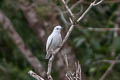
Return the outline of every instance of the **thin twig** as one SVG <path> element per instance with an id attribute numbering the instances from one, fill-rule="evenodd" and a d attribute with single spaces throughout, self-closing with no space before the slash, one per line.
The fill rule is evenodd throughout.
<path id="1" fill-rule="evenodd" d="M 70 9 L 72 10 L 73 9 L 82 2 L 84 1 L 82 0 L 78 0 L 75 4 L 74 3 Z"/>
<path id="2" fill-rule="evenodd" d="M 62 0 L 62 1 L 64 4 L 66 8 L 70 14 L 73 18 L 75 17 L 71 10 L 68 6 L 66 2 L 64 1 L 66 0 Z"/>
<path id="3" fill-rule="evenodd" d="M 68 80 L 82 80 L 81 71 L 81 67 L 78 61 L 78 63 L 75 62 L 76 69 L 75 72 L 72 72 L 70 69 L 66 74 L 66 76 Z"/>
<path id="4" fill-rule="evenodd" d="M 93 64 L 97 64 L 105 62 L 103 63 L 109 63 L 110 64 L 114 62 L 116 63 L 120 63 L 120 60 L 101 60 L 93 62 Z"/>
<path id="5" fill-rule="evenodd" d="M 75 23 L 80 21 L 91 8 L 88 9 L 84 12 L 80 18 L 80 20 L 79 18 L 76 22 L 74 19 L 74 21 L 70 18 L 71 25 L 65 37 L 62 42 L 62 43 L 59 48 L 57 48 L 54 52 L 53 51 L 54 55 L 51 55 L 53 56 L 49 59 L 48 66 L 48 71 L 47 72 L 48 78 L 51 78 L 49 80 L 53 79 L 52 78 L 51 74 L 52 64 L 52 63 L 54 59 L 55 54 L 58 53 L 62 47 L 68 39 L 73 29 L 74 29 Z M 69 8 L 64 0 L 62 0 L 62 1 L 66 7 L 66 8 L 69 12 L 72 17 L 73 19 L 74 17 L 74 16 L 72 12 Z M 97 1 L 95 0 L 92 4 L 91 2 L 92 6 L 96 4 L 98 5 L 99 4 L 95 3 Z M 90 6 L 91 6 L 91 5 L 90 4 Z"/>
<path id="6" fill-rule="evenodd" d="M 96 6 L 102 3 L 104 0 L 100 0 L 100 1 L 94 4 L 93 6 Z"/>
<path id="7" fill-rule="evenodd" d="M 116 63 L 115 62 L 111 63 L 110 67 L 107 69 L 107 70 L 102 76 L 99 80 L 104 80 L 105 78 L 112 69 Z"/>
<path id="8" fill-rule="evenodd" d="M 78 80 L 82 80 L 81 71 L 81 67 L 79 62 L 77 63 L 76 64 L 76 75 L 75 79 Z"/>
<path id="9" fill-rule="evenodd" d="M 64 39 L 63 40 L 62 44 L 61 45 L 55 52 L 55 53 L 58 52 L 67 40 L 69 37 L 71 33 L 74 28 L 75 24 L 75 22 L 79 22 L 85 15 L 88 11 L 88 8 L 82 15 L 79 20 L 79 17 L 78 20 L 73 22 L 73 21 L 70 17 L 70 20 L 71 24 L 72 24 L 67 33 Z M 96 0 L 92 3 L 91 2 L 92 5 L 95 4 L 93 5 L 97 4 L 97 5 L 99 4 L 95 3 Z M 102 0 L 102 1 L 103 1 L 104 0 Z M 90 8 L 89 9 L 90 11 Z"/>
<path id="10" fill-rule="evenodd" d="M 105 0 L 102 0 L 96 3 L 96 0 L 94 2 L 90 4 L 90 5 L 87 9 L 82 15 L 82 16 L 79 17 L 77 21 L 78 22 L 82 19 L 91 8 L 98 5 L 104 1 Z"/>
<path id="11" fill-rule="evenodd" d="M 66 68 L 69 68 L 68 63 L 69 65 L 68 60 L 66 53 L 62 56 L 64 56 L 66 66 L 68 67 Z"/>
<path id="12" fill-rule="evenodd" d="M 120 28 L 88 28 L 84 30 L 95 31 L 102 31 L 100 32 L 107 31 L 120 31 Z"/>
<path id="13" fill-rule="evenodd" d="M 105 4 L 111 4 L 116 3 L 120 3 L 120 0 L 106 0 L 102 3 Z M 84 4 L 88 4 L 88 5 L 92 3 L 89 1 L 85 1 L 85 0 L 81 2 Z"/>
<path id="14" fill-rule="evenodd" d="M 68 23 L 66 19 L 67 18 L 65 18 L 63 13 L 58 6 L 57 9 L 59 11 L 61 18 L 65 25 L 70 25 L 69 21 Z"/>
<path id="15" fill-rule="evenodd" d="M 78 72 L 80 73 L 76 73 L 80 76 L 75 76 L 79 79 L 77 80 L 82 80 L 81 71 L 81 66 L 79 62 L 78 63 Z"/>
<path id="16" fill-rule="evenodd" d="M 75 6 L 77 6 L 84 0 L 78 0 L 75 4 L 74 3 L 70 9 L 71 11 L 77 7 Z M 68 10 L 64 11 L 62 12 L 64 13 L 68 13 Z"/>
<path id="17" fill-rule="evenodd" d="M 116 63 L 114 60 L 109 67 L 99 80 L 104 80 L 106 77 L 110 72 L 112 70 Z M 118 36 L 118 34 L 116 30 L 114 33 L 114 38 Z M 119 53 L 115 60 L 119 60 L 118 59 L 120 56 L 120 55 Z M 118 24 L 115 24 L 115 28 L 118 28 Z M 115 51 L 112 52 L 115 54 Z"/>
<path id="18" fill-rule="evenodd" d="M 89 28 L 81 27 L 76 27 L 80 30 L 93 31 L 100 32 L 113 31 L 120 31 L 120 28 L 97 28 L 87 27 Z"/>
<path id="19" fill-rule="evenodd" d="M 48 68 L 47 75 L 49 80 L 53 80 L 51 74 L 52 65 L 55 55 L 53 54 L 51 58 L 49 60 L 48 64 Z"/>
<path id="20" fill-rule="evenodd" d="M 37 80 L 44 80 L 44 79 L 31 70 L 28 72 L 28 73 Z"/>

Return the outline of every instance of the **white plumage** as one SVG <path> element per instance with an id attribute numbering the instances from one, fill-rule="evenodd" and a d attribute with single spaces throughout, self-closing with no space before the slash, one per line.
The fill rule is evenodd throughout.
<path id="1" fill-rule="evenodd" d="M 50 36 L 48 37 L 46 45 L 46 51 L 47 53 L 45 58 L 48 59 L 49 59 L 52 54 L 52 50 L 53 51 L 59 47 L 62 42 L 61 31 L 62 27 L 60 26 L 56 26 Z"/>

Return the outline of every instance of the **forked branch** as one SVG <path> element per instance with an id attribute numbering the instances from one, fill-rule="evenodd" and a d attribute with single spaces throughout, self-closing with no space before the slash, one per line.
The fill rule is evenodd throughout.
<path id="1" fill-rule="evenodd" d="M 37 80 L 44 80 L 44 79 L 31 70 L 31 71 L 28 72 L 28 74 L 29 74 Z"/>
<path id="2" fill-rule="evenodd" d="M 91 8 L 98 5 L 104 1 L 105 0 L 101 0 L 98 2 L 96 2 L 96 0 L 93 2 L 92 2 L 85 12 L 82 14 L 83 15 L 79 17 L 77 21 L 77 22 L 81 22 L 80 21 L 88 12 Z"/>
<path id="3" fill-rule="evenodd" d="M 70 18 L 71 25 L 67 33 L 66 34 L 66 35 L 63 40 L 62 43 L 59 48 L 57 48 L 53 53 L 55 54 L 53 55 L 52 56 L 49 60 L 48 64 L 48 68 L 47 75 L 49 80 L 53 80 L 51 74 L 52 64 L 56 53 L 58 53 L 61 49 L 65 43 L 68 39 L 74 28 L 76 23 L 79 22 L 80 22 L 80 21 L 88 12 L 93 6 L 96 6 L 103 2 L 103 0 L 100 0 L 98 3 L 96 0 L 92 3 L 90 5 L 86 11 L 76 20 L 75 19 L 74 21 L 75 17 L 71 10 L 68 6 L 66 2 L 64 1 L 66 0 L 62 0 L 62 1 L 65 6 L 67 10 L 70 14 L 72 18 L 73 19 Z M 76 67 L 77 65 L 76 73 L 75 71 L 76 77 L 75 75 L 74 79 L 78 80 L 81 80 L 81 68 L 79 63 L 77 63 Z M 69 80 L 73 80 L 73 79 L 71 76 L 67 76 L 68 74 L 65 75 L 70 78 L 67 79 Z M 75 74 L 70 71 L 69 73 L 72 75 L 73 75 Z M 68 64 L 66 61 L 67 65 L 68 67 Z"/>
<path id="4" fill-rule="evenodd" d="M 76 71 L 72 72 L 70 69 L 66 74 L 66 76 L 68 80 L 82 80 L 81 71 L 81 67 L 79 62 L 77 63 L 75 63 L 76 69 Z"/>
<path id="5" fill-rule="evenodd" d="M 49 60 L 48 65 L 48 71 L 47 72 L 48 78 L 51 78 L 48 80 L 51 80 L 52 77 L 51 76 L 52 63 L 54 59 L 56 53 L 58 53 L 68 39 L 70 35 L 74 28 L 76 22 L 79 22 L 87 13 L 93 6 L 96 6 L 102 2 L 103 0 L 100 1 L 96 3 L 96 0 L 92 3 L 91 4 L 88 8 L 82 15 L 83 16 L 81 16 L 76 20 L 72 20 L 75 16 L 74 15 L 70 9 L 69 8 L 67 4 L 64 0 L 62 0 L 63 3 L 68 11 L 72 17 L 72 19 L 70 18 L 71 25 L 67 33 L 66 34 L 65 38 L 64 38 L 62 43 L 60 47 L 56 49 L 53 53 L 55 54 L 53 55 L 52 56 Z"/>

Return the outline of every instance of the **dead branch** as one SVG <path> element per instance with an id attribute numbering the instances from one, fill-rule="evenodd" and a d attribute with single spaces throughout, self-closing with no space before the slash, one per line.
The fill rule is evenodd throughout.
<path id="1" fill-rule="evenodd" d="M 96 31 L 100 32 L 111 31 L 120 31 L 120 28 L 86 28 L 88 29 L 83 29 L 83 30 Z"/>
<path id="2" fill-rule="evenodd" d="M 91 4 L 88 8 L 82 15 L 82 16 L 79 17 L 76 21 L 71 19 L 70 17 L 70 19 L 71 25 L 64 39 L 63 40 L 63 41 L 60 47 L 54 51 L 54 54 L 55 54 L 58 53 L 68 39 L 73 29 L 74 29 L 75 23 L 80 21 L 88 12 L 93 6 L 96 6 L 102 2 L 104 0 L 102 0 L 98 2 L 96 2 L 96 0 L 92 3 Z M 48 78 L 52 76 L 49 75 L 51 74 L 52 62 L 55 56 L 56 55 L 54 55 L 49 59 L 48 68 L 47 74 L 49 74 Z M 66 7 L 66 8 L 69 12 L 72 17 L 73 19 L 74 17 L 74 16 L 72 12 L 69 8 L 65 1 L 63 0 L 62 1 Z M 50 71 L 49 72 L 49 70 L 50 70 Z"/>
<path id="3" fill-rule="evenodd" d="M 70 9 L 71 11 L 77 7 L 75 6 L 78 6 L 82 1 L 83 3 L 83 0 L 79 0 L 74 4 L 72 5 Z M 64 13 L 68 13 L 68 10 L 64 11 L 62 12 Z M 81 8 L 81 11 L 79 13 L 83 10 Z M 66 3 L 67 5 L 67 2 Z"/>
<path id="4" fill-rule="evenodd" d="M 99 80 L 104 80 L 106 77 L 110 72 L 113 68 L 117 62 L 118 58 L 119 60 L 120 54 L 117 55 L 119 56 L 116 56 L 115 60 L 112 62 L 106 71 Z"/>
<path id="5" fill-rule="evenodd" d="M 22 3 L 20 6 L 20 7 L 23 12 L 25 17 L 29 24 L 29 27 L 33 29 L 33 30 L 37 35 L 38 37 L 42 42 L 45 47 L 45 45 L 47 37 L 47 36 L 46 33 L 47 35 L 47 30 L 46 28 L 45 30 L 46 26 L 43 21 L 44 20 L 40 20 L 35 10 L 33 9 L 35 8 L 30 6 L 33 4 L 29 5 L 25 4 L 26 2 L 27 4 L 26 0 L 23 5 Z M 70 65 L 74 64 L 75 60 L 76 60 L 75 56 L 75 52 L 72 47 L 73 46 L 69 45 L 68 41 L 67 43 L 61 51 L 59 55 L 57 55 L 58 56 L 58 60 L 56 61 L 57 65 L 56 65 L 58 69 L 59 74 L 60 72 L 59 78 L 63 80 L 65 80 L 66 76 L 63 74 L 66 72 L 66 68 L 64 64 L 64 58 L 60 56 L 60 54 L 67 53 L 65 54 L 69 54 L 68 57 L 68 59 L 72 59 L 71 63 L 70 64 Z M 59 22 L 55 17 L 55 20 L 53 20 Z M 61 68 L 62 66 L 63 70 L 61 72 Z M 75 68 L 71 66 L 70 68 L 73 69 L 71 68 Z M 84 74 L 83 74 L 85 79 L 86 79 Z M 61 64 L 58 63 L 61 62 Z M 54 23 L 56 23 L 55 21 Z M 32 15 L 34 16 L 31 16 Z"/>
<path id="6" fill-rule="evenodd" d="M 106 76 L 107 76 L 112 69 L 116 63 L 117 62 L 112 62 L 110 66 L 102 76 L 99 80 L 104 80 Z"/>
<path id="7" fill-rule="evenodd" d="M 94 64 L 105 63 L 109 63 L 110 64 L 115 62 L 116 63 L 120 63 L 120 60 L 99 60 L 92 63 Z"/>
<path id="8" fill-rule="evenodd" d="M 75 4 L 74 3 L 70 9 L 72 10 L 73 9 L 80 4 L 83 0 L 78 0 Z"/>
<path id="9" fill-rule="evenodd" d="M 116 3 L 120 3 L 120 0 L 106 0 L 102 3 L 105 4 L 111 4 Z M 92 3 L 88 1 L 83 0 L 85 1 L 83 1 L 80 3 L 87 4 L 88 4 L 88 5 Z"/>
<path id="10" fill-rule="evenodd" d="M 44 80 L 44 79 L 31 70 L 31 71 L 28 72 L 28 74 L 29 74 L 37 80 Z"/>
<path id="11" fill-rule="evenodd" d="M 116 63 L 117 62 L 113 61 L 105 72 L 100 78 L 99 80 L 104 80 L 106 77 L 110 72 L 112 70 Z M 118 36 L 118 32 L 116 30 L 114 33 L 114 38 Z M 118 60 L 120 56 L 120 54 L 117 55 L 119 56 L 116 56 L 115 60 Z M 115 24 L 115 28 L 118 28 L 118 24 Z M 115 53 L 114 49 L 112 53 L 115 54 Z"/>
<path id="12" fill-rule="evenodd" d="M 68 6 L 66 2 L 64 1 L 66 0 L 62 0 L 62 1 L 65 6 L 67 10 L 73 18 L 75 17 L 71 10 Z"/>
<path id="13" fill-rule="evenodd" d="M 76 69 L 73 73 L 71 70 L 68 70 L 68 72 L 66 74 L 67 79 L 70 80 L 82 80 L 81 71 L 81 67 L 79 63 L 80 62 L 76 63 L 75 62 Z"/>
<path id="14" fill-rule="evenodd" d="M 96 2 L 96 0 L 93 2 L 92 2 L 85 12 L 82 14 L 83 15 L 79 17 L 77 21 L 78 23 L 86 14 L 86 12 L 87 14 L 89 10 L 93 7 L 98 5 L 104 1 L 105 0 L 101 0 L 98 2 Z"/>
<path id="15" fill-rule="evenodd" d="M 51 74 L 52 65 L 55 55 L 53 54 L 51 58 L 49 60 L 48 64 L 48 68 L 47 75 L 49 80 L 53 80 Z"/>

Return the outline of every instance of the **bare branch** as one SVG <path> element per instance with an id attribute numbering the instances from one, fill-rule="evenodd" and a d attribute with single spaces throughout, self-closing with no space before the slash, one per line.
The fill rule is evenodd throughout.
<path id="1" fill-rule="evenodd" d="M 62 0 L 62 1 L 64 4 L 66 8 L 70 14 L 73 18 L 75 17 L 71 10 L 66 3 L 65 0 Z"/>
<path id="2" fill-rule="evenodd" d="M 60 47 L 58 48 L 54 51 L 53 52 L 54 56 L 53 54 L 52 56 L 49 60 L 48 65 L 48 69 L 47 73 L 49 80 L 52 80 L 51 71 L 52 67 L 52 63 L 54 59 L 55 54 L 58 53 L 67 40 L 69 37 L 73 29 L 74 29 L 75 23 L 76 22 L 79 22 L 84 16 L 91 8 L 93 6 L 98 3 L 94 3 L 96 2 L 96 0 L 92 3 L 91 3 L 90 7 L 86 10 L 80 18 L 81 19 L 79 19 L 76 21 L 74 19 L 74 21 L 70 18 L 69 17 L 71 24 L 71 25 L 64 39 L 63 40 L 63 41 Z M 72 12 L 69 8 L 64 0 L 62 0 L 62 1 L 66 7 L 66 8 L 69 12 L 72 17 L 73 19 L 74 17 L 74 16 Z M 67 75 L 67 77 L 68 77 L 68 76 Z M 70 79 L 70 78 L 69 77 L 69 79 Z M 71 78 L 71 80 L 72 80 L 72 79 Z"/>
<path id="3" fill-rule="evenodd" d="M 114 62 L 116 63 L 120 63 L 120 60 L 101 60 L 93 62 L 93 64 L 97 64 L 105 62 L 103 63 L 109 63 L 110 64 Z"/>
<path id="4" fill-rule="evenodd" d="M 73 22 L 71 18 L 69 18 L 69 19 L 71 23 L 72 25 L 73 23 Z"/>
<path id="5" fill-rule="evenodd" d="M 94 28 L 90 27 L 86 28 L 82 27 L 76 27 L 80 30 L 84 30 L 91 31 L 103 32 L 110 31 L 120 31 L 120 28 Z"/>
<path id="6" fill-rule="evenodd" d="M 68 61 L 67 55 L 66 54 L 64 55 L 65 61 L 67 68 L 69 67 L 68 64 L 69 64 Z"/>
<path id="7" fill-rule="evenodd" d="M 81 66 L 79 62 L 78 61 L 78 66 L 79 72 L 80 78 L 79 76 L 80 80 L 82 80 L 81 71 Z"/>
<path id="8" fill-rule="evenodd" d="M 107 69 L 107 70 L 102 76 L 99 80 L 104 80 L 105 78 L 112 69 L 116 63 L 115 62 L 111 63 L 110 67 Z"/>
<path id="9" fill-rule="evenodd" d="M 66 74 L 67 79 L 70 80 L 74 80 L 74 79 L 73 75 L 75 74 L 70 71 L 69 70 Z"/>
<path id="10" fill-rule="evenodd" d="M 73 23 L 78 22 L 84 17 L 84 16 L 91 8 L 93 5 L 98 4 L 94 2 L 96 1 L 96 0 L 92 3 L 91 3 L 90 7 L 84 12 L 80 18 L 78 18 L 78 20 L 73 22 L 73 21 L 70 17 L 70 21 L 72 24 L 67 33 L 64 39 L 63 40 L 63 41 L 60 48 L 58 48 L 58 51 L 57 49 L 55 53 L 59 51 L 60 49 L 64 44 L 67 40 L 71 33 L 74 28 L 75 24 Z M 63 1 L 64 1 L 65 0 L 63 0 Z"/>
<path id="11" fill-rule="evenodd" d="M 81 73 L 81 67 L 79 63 L 80 62 L 76 63 L 75 64 L 76 68 L 75 72 L 72 72 L 70 69 L 66 74 L 66 76 L 68 80 L 82 80 Z"/>
<path id="12" fill-rule="evenodd" d="M 79 17 L 77 21 L 78 22 L 82 19 L 91 8 L 98 5 L 104 1 L 102 0 L 96 3 L 96 0 L 94 2 L 90 4 L 90 5 L 87 9 L 82 15 L 82 16 Z"/>
<path id="13" fill-rule="evenodd" d="M 74 3 L 70 9 L 71 11 L 77 7 L 75 6 L 77 6 L 82 2 L 84 1 L 82 0 L 78 0 L 75 4 Z M 64 13 L 68 13 L 68 10 L 64 11 L 62 12 Z"/>
<path id="14" fill-rule="evenodd" d="M 79 61 L 76 65 L 76 75 L 75 79 L 78 80 L 82 80 L 81 73 L 81 67 L 79 63 Z"/>
<path id="15" fill-rule="evenodd" d="M 104 4 L 108 4 L 119 3 L 120 1 L 120 0 L 106 0 L 102 3 Z M 89 1 L 85 1 L 85 0 L 81 2 L 84 4 L 88 4 L 88 5 L 92 3 Z"/>
<path id="16" fill-rule="evenodd" d="M 74 3 L 70 9 L 72 10 L 73 9 L 82 2 L 84 1 L 82 0 L 78 0 L 75 4 Z"/>
<path id="17" fill-rule="evenodd" d="M 120 28 L 94 28 L 88 27 L 87 29 L 83 29 L 83 30 L 96 31 L 104 32 L 105 31 L 120 31 Z"/>
<path id="18" fill-rule="evenodd" d="M 115 65 L 116 63 L 114 60 L 109 67 L 99 80 L 104 80 L 107 75 L 108 75 Z M 118 36 L 117 34 L 118 34 L 116 30 L 114 33 L 114 38 Z M 120 56 L 120 55 L 119 53 L 115 60 L 118 60 Z M 118 26 L 119 25 L 115 24 L 115 28 L 118 28 Z M 114 51 L 111 53 L 115 54 L 115 51 Z"/>
<path id="19" fill-rule="evenodd" d="M 62 57 L 64 58 L 67 69 L 69 69 L 69 67 L 68 64 L 69 66 L 67 55 L 66 53 L 62 53 Z"/>
<path id="20" fill-rule="evenodd" d="M 79 17 L 77 21 L 73 21 L 70 17 L 70 21 L 72 24 L 67 33 L 64 39 L 63 40 L 62 44 L 61 45 L 58 49 L 56 49 L 55 53 L 59 52 L 59 51 L 64 44 L 67 40 L 71 33 L 74 28 L 75 24 L 75 22 L 79 22 L 84 16 L 91 8 L 88 8 L 83 14 L 80 18 L 79 20 Z M 94 3 L 96 2 L 96 0 L 92 3 L 91 4 L 90 6 L 92 6 L 98 3 Z M 63 0 L 62 0 L 63 2 L 65 1 Z M 65 3 L 65 5 L 66 5 L 66 4 Z"/>
<path id="21" fill-rule="evenodd" d="M 28 72 L 28 73 L 37 80 L 44 80 L 44 79 L 31 70 Z"/>
<path id="22" fill-rule="evenodd" d="M 102 3 L 104 0 L 100 0 L 100 1 L 94 4 L 94 6 L 96 6 Z"/>
<path id="23" fill-rule="evenodd" d="M 55 56 L 54 53 L 50 59 L 49 58 L 48 66 L 47 75 L 49 80 L 53 80 L 51 74 L 52 64 Z"/>
<path id="24" fill-rule="evenodd" d="M 70 25 L 69 21 L 68 23 L 67 21 L 63 14 L 64 13 L 60 10 L 61 9 L 56 6 L 58 11 L 59 11 L 61 18 L 65 25 Z"/>

